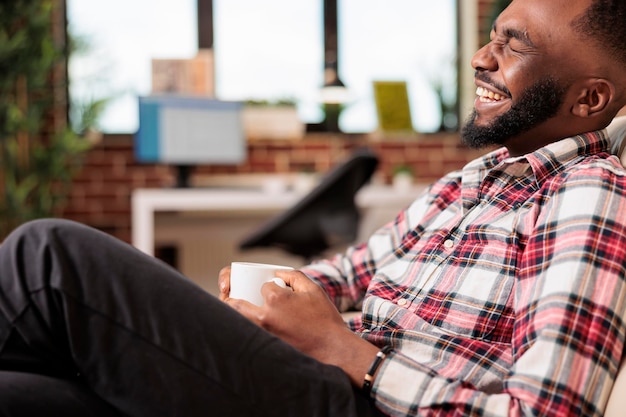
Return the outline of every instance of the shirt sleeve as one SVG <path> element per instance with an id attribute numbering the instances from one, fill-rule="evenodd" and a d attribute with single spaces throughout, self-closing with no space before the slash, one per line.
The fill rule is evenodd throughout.
<path id="1" fill-rule="evenodd" d="M 403 210 L 391 221 L 372 234 L 366 242 L 349 247 L 344 253 L 338 254 L 328 260 L 322 260 L 302 268 L 301 271 L 323 288 L 340 312 L 361 308 L 361 303 L 371 280 L 380 264 L 391 257 L 399 244 L 410 230 L 408 219 L 409 206 Z M 433 189 L 438 187 L 432 186 L 426 189 L 409 207 L 428 207 L 432 198 Z"/>
<path id="2" fill-rule="evenodd" d="M 490 392 L 480 391 L 465 382 L 443 377 L 413 359 L 417 352 L 398 351 L 390 354 L 383 363 L 373 384 L 372 395 L 377 407 L 391 416 L 423 415 L 434 416 L 488 416 L 553 415 L 602 416 L 623 354 L 626 310 L 626 289 L 624 283 L 626 259 L 626 183 L 622 173 L 604 169 L 587 169 L 545 185 L 552 188 L 520 222 L 530 226 L 531 231 L 519 261 L 519 269 L 513 294 L 516 319 L 510 346 L 457 338 L 450 335 L 437 335 L 443 348 L 453 346 L 455 359 L 460 365 L 481 358 L 477 366 L 498 366 L 497 360 L 508 354 L 512 367 L 501 388 Z"/>
<path id="3" fill-rule="evenodd" d="M 359 308 L 371 280 L 377 269 L 377 264 L 383 261 L 393 250 L 391 242 L 400 238 L 397 236 L 407 232 L 403 230 L 404 218 L 407 212 L 403 211 L 394 220 L 381 228 L 372 235 L 367 242 L 349 247 L 345 253 L 337 254 L 329 260 L 323 260 L 302 268 L 301 271 L 323 288 L 339 311 L 343 312 Z"/>

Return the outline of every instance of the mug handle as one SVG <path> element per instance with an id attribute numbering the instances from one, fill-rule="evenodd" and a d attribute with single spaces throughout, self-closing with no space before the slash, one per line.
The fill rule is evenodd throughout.
<path id="1" fill-rule="evenodd" d="M 275 277 L 268 281 L 269 282 L 273 282 L 277 285 L 282 288 L 287 288 L 287 286 L 284 280 L 280 278 L 276 277 Z"/>

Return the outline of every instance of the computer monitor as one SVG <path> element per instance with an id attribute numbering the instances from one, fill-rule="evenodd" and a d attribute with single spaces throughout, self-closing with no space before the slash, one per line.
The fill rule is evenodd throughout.
<path id="1" fill-rule="evenodd" d="M 208 98 L 163 95 L 139 97 L 139 127 L 134 140 L 135 156 L 138 162 L 170 164 L 176 166 L 178 170 L 177 187 L 189 187 L 189 174 L 193 167 L 203 164 L 234 165 L 242 163 L 247 157 L 246 141 L 242 125 L 241 114 L 243 103 L 222 101 Z"/>

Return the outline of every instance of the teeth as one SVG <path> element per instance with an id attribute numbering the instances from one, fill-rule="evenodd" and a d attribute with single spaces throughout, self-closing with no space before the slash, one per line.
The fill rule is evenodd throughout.
<path id="1" fill-rule="evenodd" d="M 477 87 L 476 91 L 476 95 L 477 95 L 484 101 L 499 101 L 505 98 L 506 97 L 482 87 Z"/>

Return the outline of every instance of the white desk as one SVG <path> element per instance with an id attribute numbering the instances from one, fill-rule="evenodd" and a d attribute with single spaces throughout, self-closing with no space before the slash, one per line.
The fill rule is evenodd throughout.
<path id="1" fill-rule="evenodd" d="M 252 232 L 271 217 L 289 208 L 305 195 L 292 191 L 272 193 L 256 189 L 235 188 L 231 189 L 209 188 L 189 189 L 136 189 L 132 195 L 132 244 L 147 254 L 153 255 L 156 242 L 174 244 L 181 249 L 179 270 L 212 292 L 216 292 L 215 279 L 220 267 L 235 259 L 242 260 L 243 255 L 236 251 L 237 242 L 246 235 Z M 408 190 L 397 190 L 390 186 L 370 185 L 361 188 L 356 197 L 356 201 L 363 214 L 358 237 L 365 237 L 383 224 L 394 218 L 398 211 L 409 204 L 425 187 L 417 185 Z M 277 253 L 262 252 L 254 259 L 247 255 L 245 260 L 257 261 L 297 263 L 302 261 L 294 258 L 276 259 Z"/>

